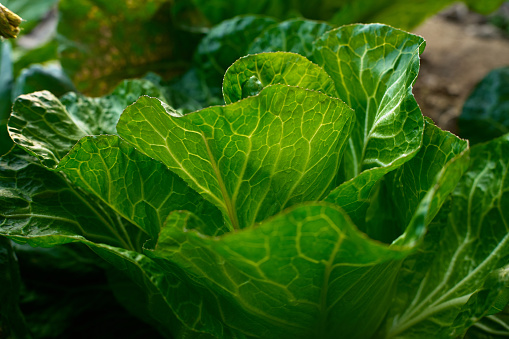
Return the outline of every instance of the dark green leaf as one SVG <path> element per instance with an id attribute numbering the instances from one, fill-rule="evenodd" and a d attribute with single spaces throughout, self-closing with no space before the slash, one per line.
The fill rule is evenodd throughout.
<path id="1" fill-rule="evenodd" d="M 198 46 L 194 57 L 195 63 L 205 74 L 205 77 L 209 86 L 220 88 L 223 75 L 229 66 L 236 60 L 241 57 L 246 55 L 250 43 L 266 28 L 276 23 L 276 20 L 268 17 L 254 16 L 241 16 L 225 21 L 211 29 L 209 33 L 203 38 Z"/>
<path id="2" fill-rule="evenodd" d="M 462 335 L 471 324 L 489 313 L 501 294 L 505 294 L 508 287 L 507 261 L 509 250 L 509 230 L 507 209 L 508 195 L 509 135 L 471 149 L 472 164 L 452 194 L 452 201 L 442 209 L 435 222 L 431 224 L 423 245 L 416 254 L 406 261 L 398 282 L 398 292 L 387 322 L 388 333 L 387 337 L 400 337 L 427 338 L 431 336 L 454 337 Z"/>
<path id="3" fill-rule="evenodd" d="M 248 50 L 249 54 L 265 52 L 269 52 L 286 51 L 300 54 L 311 60 L 313 56 L 313 42 L 325 33 L 333 28 L 332 26 L 327 23 L 301 19 L 293 19 L 279 23 L 268 28 L 264 31 L 253 41 Z"/>
<path id="4" fill-rule="evenodd" d="M 75 122 L 62 104 L 54 95 L 47 91 L 43 91 L 26 95 L 22 95 L 18 97 L 13 106 L 13 110 L 9 120 L 8 129 L 13 141 L 27 150 L 34 155 L 38 157 L 43 165 L 49 168 L 54 168 L 58 162 L 72 147 L 79 139 L 89 133 Z"/>
<path id="5" fill-rule="evenodd" d="M 33 65 L 28 68 L 22 70 L 20 74 L 16 79 L 12 93 L 12 98 L 14 99 L 23 94 L 33 93 L 31 92 L 46 90 L 58 97 L 68 92 L 76 90 L 70 79 L 63 72 L 60 66 L 52 65 L 45 67 L 38 65 Z"/>
<path id="6" fill-rule="evenodd" d="M 20 149 L 15 149 L 0 159 L 0 234 L 22 243 L 28 243 L 34 246 L 48 247 L 69 242 L 88 240 L 132 249 L 141 247 L 142 243 L 146 237 L 133 226 L 122 219 L 106 206 L 96 202 L 89 196 L 77 190 L 56 173 L 50 171 L 38 164 L 36 159 L 27 155 Z"/>
<path id="7" fill-rule="evenodd" d="M 458 121 L 461 136 L 468 139 L 474 144 L 491 140 L 501 136 L 509 132 L 509 67 L 503 67 L 495 70 L 491 72 L 480 82 L 466 101 Z"/>
<path id="8" fill-rule="evenodd" d="M 20 278 L 18 265 L 16 256 L 12 248 L 10 240 L 0 236 L 0 286 L 3 286 L 0 290 L 0 338 L 25 339 L 31 338 L 23 315 L 19 307 Z"/>
<path id="9" fill-rule="evenodd" d="M 465 336 L 465 339 L 486 339 L 501 338 L 505 338 L 509 337 L 509 307 L 505 307 L 503 311 L 497 314 L 487 316 L 483 318 L 474 324 L 468 331 Z"/>

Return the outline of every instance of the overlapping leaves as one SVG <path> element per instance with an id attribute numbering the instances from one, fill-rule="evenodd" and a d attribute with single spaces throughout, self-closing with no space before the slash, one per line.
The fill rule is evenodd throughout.
<path id="1" fill-rule="evenodd" d="M 222 86 L 227 105 L 210 107 L 185 115 L 168 106 L 159 90 L 145 82 L 122 86 L 108 97 L 92 99 L 72 94 L 59 99 L 44 91 L 18 98 L 8 129 L 18 146 L 0 161 L 0 234 L 18 241 L 46 247 L 77 240 L 86 244 L 137 284 L 147 297 L 127 302 L 131 309 L 142 309 L 164 334 L 184 337 L 191 334 L 233 338 L 334 338 L 340 335 L 351 338 L 413 334 L 425 337 L 441 318 L 448 328 L 433 328 L 444 336 L 462 334 L 474 321 L 504 302 L 506 279 L 503 262 L 507 254 L 503 206 L 507 139 L 497 141 L 494 153 L 486 154 L 493 145 L 475 151 L 473 164 L 448 204 L 443 204 L 468 167 L 468 143 L 425 122 L 411 93 L 424 43 L 423 39 L 383 25 L 351 25 L 323 34 L 306 53 L 312 60 L 293 53 L 264 53 L 241 58 L 228 69 Z M 484 216 L 476 222 L 475 195 L 480 194 L 478 208 L 499 219 L 497 224 Z M 467 256 L 473 243 L 476 247 L 465 265 L 455 259 Z M 428 225 L 442 208 L 436 223 L 425 237 Z M 475 189 L 488 180 L 487 191 Z M 477 241 L 482 233 L 493 242 Z M 417 278 L 421 290 L 409 283 Z M 324 29 L 316 23 L 307 28 Z M 491 179 L 501 173 L 501 182 Z"/>

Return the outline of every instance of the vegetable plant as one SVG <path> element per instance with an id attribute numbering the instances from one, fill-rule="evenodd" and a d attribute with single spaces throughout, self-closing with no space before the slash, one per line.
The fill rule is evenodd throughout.
<path id="1" fill-rule="evenodd" d="M 16 299 L 17 271 L 9 239 L 36 247 L 51 247 L 74 243 L 85 245 L 103 260 L 106 268 L 130 287 L 115 290 L 116 297 L 131 311 L 168 338 L 437 338 L 462 337 L 471 326 L 503 310 L 509 301 L 507 263 L 509 252 L 506 172 L 509 161 L 509 139 L 507 135 L 470 148 L 467 141 L 437 127 L 422 114 L 412 92 L 425 42 L 423 38 L 383 24 L 355 24 L 333 28 L 325 23 L 299 19 L 280 22 L 266 17 L 240 16 L 216 26 L 197 46 L 193 68 L 176 81 L 164 84 L 153 78 L 125 80 L 106 96 L 93 98 L 74 92 L 58 97 L 46 90 L 20 95 L 14 102 L 7 128 L 15 146 L 0 159 L 0 236 L 6 252 L 0 252 L 0 268 L 7 273 L 4 283 L 12 293 L 0 292 L 0 299 L 8 306 L 0 311 L 1 329 L 20 337 L 28 336 Z M 237 38 L 238 27 L 259 27 L 253 42 L 227 54 L 221 47 Z M 198 83 L 209 91 L 199 100 L 189 100 Z M 303 44 L 288 32 L 299 32 Z M 216 104 L 220 93 L 224 104 Z"/>

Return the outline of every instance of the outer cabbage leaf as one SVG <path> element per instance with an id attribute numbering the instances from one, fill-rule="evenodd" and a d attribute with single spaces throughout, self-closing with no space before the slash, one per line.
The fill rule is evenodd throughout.
<path id="1" fill-rule="evenodd" d="M 314 59 L 334 80 L 339 97 L 354 109 L 357 119 L 341 166 L 340 181 L 346 181 L 329 195 L 327 200 L 341 205 L 351 216 L 356 224 L 362 228 L 370 194 L 375 184 L 382 176 L 406 162 L 416 154 L 421 144 L 424 124 L 422 115 L 411 91 L 419 68 L 419 54 L 424 46 L 424 40 L 420 37 L 386 26 L 375 24 L 345 26 L 327 33 L 315 42 Z"/>
<path id="2" fill-rule="evenodd" d="M 509 286 L 509 275 L 506 267 L 509 250 L 509 226 L 507 222 L 507 196 L 509 159 L 509 135 L 471 149 L 471 165 L 452 194 L 450 205 L 445 205 L 425 236 L 423 245 L 416 254 L 406 260 L 398 281 L 398 291 L 387 322 L 387 337 L 402 337 L 425 338 L 430 336 L 447 337 L 461 336 L 472 324 L 483 316 L 490 313 L 494 304 L 500 302 L 499 297 L 504 296 L 507 304 L 507 290 Z"/>
<path id="3" fill-rule="evenodd" d="M 4 338 L 14 338 L 12 339 L 30 338 L 29 332 L 23 315 L 19 307 L 20 275 L 16 256 L 12 248 L 10 240 L 0 237 L 0 283 L 2 287 L 0 291 L 0 300 L 1 304 L 0 313 L 0 336 Z"/>
<path id="4" fill-rule="evenodd" d="M 49 171 L 38 163 L 35 158 L 27 155 L 20 149 L 16 148 L 0 159 L 0 235 L 5 236 L 22 243 L 28 243 L 33 246 L 51 247 L 55 245 L 87 239 L 94 242 L 103 243 L 130 249 L 140 248 L 147 237 L 134 226 L 121 218 L 105 205 L 96 202 L 89 196 L 79 191 L 56 173 Z"/>
<path id="5" fill-rule="evenodd" d="M 32 154 L 38 157 L 43 165 L 49 168 L 54 168 L 58 162 L 72 147 L 81 137 L 87 135 L 87 131 L 83 130 L 72 118 L 61 103 L 54 95 L 47 91 L 42 91 L 18 97 L 14 104 L 8 126 L 9 133 L 14 142 L 24 148 Z"/>
<path id="6" fill-rule="evenodd" d="M 281 52 L 265 53 L 254 55 L 249 55 L 238 60 L 228 68 L 223 81 L 223 93 L 226 104 L 237 101 L 248 96 L 257 94 L 264 87 L 274 84 L 284 84 L 319 91 L 332 97 L 338 97 L 332 80 L 324 70 L 304 57 L 298 54 Z"/>
<path id="7" fill-rule="evenodd" d="M 13 106 L 13 111 L 9 120 L 8 129 L 12 139 L 18 144 L 40 159 L 43 165 L 49 168 L 54 168 L 63 156 L 84 136 L 105 133 L 114 133 L 114 127 L 123 109 L 144 94 L 150 94 L 162 97 L 161 92 L 147 81 L 136 80 L 123 82 L 113 93 L 102 98 L 87 98 L 71 92 L 62 99 L 63 103 L 48 91 L 36 92 L 18 97 Z"/>
<path id="8" fill-rule="evenodd" d="M 491 71 L 476 87 L 465 103 L 461 114 L 458 121 L 460 135 L 470 140 L 472 144 L 488 141 L 501 136 L 509 132 L 509 120 L 507 112 L 509 112 L 509 66 Z"/>
<path id="9" fill-rule="evenodd" d="M 351 338 L 369 338 L 378 326 L 390 303 L 394 280 L 398 271 L 400 260 L 410 252 L 400 247 L 390 247 L 371 240 L 357 230 L 345 213 L 335 206 L 322 203 L 310 203 L 292 207 L 260 223 L 256 227 L 228 233 L 219 237 L 209 237 L 199 232 L 203 221 L 188 212 L 175 212 L 170 215 L 155 247 L 147 253 L 169 272 L 175 272 L 175 264 L 183 270 L 179 272 L 195 283 L 188 285 L 189 294 L 200 300 L 194 302 L 198 309 L 183 320 L 186 325 L 199 331 L 206 331 L 217 337 L 231 337 L 242 335 L 265 338 L 335 338 L 339 335 Z"/>
<path id="10" fill-rule="evenodd" d="M 65 173 L 69 180 L 86 191 L 95 195 L 125 218 L 142 228 L 155 240 L 169 212 L 176 210 L 188 210 L 200 215 L 206 215 L 212 230 L 209 234 L 221 233 L 223 221 L 219 210 L 205 200 L 197 193 L 189 188 L 185 182 L 166 168 L 163 164 L 150 158 L 139 152 L 116 136 L 84 137 L 59 164 L 57 169 Z"/>
<path id="11" fill-rule="evenodd" d="M 119 120 L 117 130 L 121 136 L 147 155 L 162 162 L 187 182 L 190 186 L 219 208 L 232 228 L 244 228 L 275 214 L 287 207 L 297 203 L 318 199 L 327 194 L 337 171 L 351 126 L 353 113 L 343 102 L 320 93 L 295 87 L 274 85 L 265 88 L 256 96 L 225 106 L 215 106 L 180 117 L 169 114 L 159 100 L 145 97 L 140 98 L 137 103 L 127 108 Z"/>
<path id="12" fill-rule="evenodd" d="M 313 52 L 313 42 L 322 35 L 333 28 L 329 23 L 300 19 L 292 19 L 274 25 L 264 30 L 251 44 L 247 52 L 249 54 L 254 54 L 264 52 L 271 52 L 286 51 L 300 54 L 312 60 Z"/>
<path id="13" fill-rule="evenodd" d="M 22 288 L 20 305 L 33 338 L 45 339 L 50 338 L 101 338 L 121 337 L 127 339 L 134 339 L 142 336 L 158 339 L 162 338 L 155 330 L 132 316 L 116 301 L 114 293 L 119 286 L 110 286 L 105 274 L 113 271 L 112 267 L 83 244 L 74 243 L 50 248 L 34 248 L 28 245 L 13 245 L 22 275 Z M 115 324 L 122 323 L 121 327 L 112 325 L 112 319 Z"/>
<path id="14" fill-rule="evenodd" d="M 149 311 L 148 315 L 155 319 L 163 333 L 169 336 L 171 332 L 177 335 L 181 326 L 175 316 L 180 310 L 172 309 L 170 305 L 179 304 L 188 298 L 185 290 L 180 289 L 182 285 L 181 281 L 175 279 L 174 275 L 165 273 L 152 261 L 140 253 L 141 247 L 147 240 L 147 235 L 115 213 L 112 209 L 71 185 L 60 176 L 40 165 L 36 159 L 23 153 L 20 149 L 16 148 L 0 159 L 0 235 L 14 240 L 20 243 L 27 243 L 33 246 L 49 247 L 72 242 L 80 242 L 86 244 L 116 268 L 121 270 L 139 286 L 147 296 L 145 308 Z"/>

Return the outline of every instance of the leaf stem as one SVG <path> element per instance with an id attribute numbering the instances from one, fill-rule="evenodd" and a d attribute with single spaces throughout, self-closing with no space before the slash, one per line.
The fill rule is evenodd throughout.
<path id="1" fill-rule="evenodd" d="M 237 213 L 234 204 L 232 200 L 228 194 L 227 190 L 221 175 L 219 169 L 209 145 L 206 137 L 202 131 L 201 134 L 208 153 L 211 163 L 214 172 L 218 181 L 222 196 L 224 200 L 227 213 L 233 228 L 233 230 L 239 230 L 240 228 Z"/>

